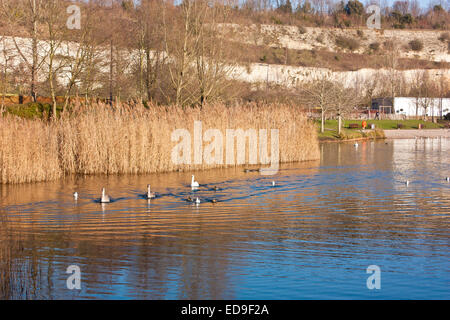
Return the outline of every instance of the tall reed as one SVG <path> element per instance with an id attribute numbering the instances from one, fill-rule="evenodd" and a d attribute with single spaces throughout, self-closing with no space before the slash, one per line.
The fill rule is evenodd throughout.
<path id="1" fill-rule="evenodd" d="M 267 129 L 270 137 L 270 129 L 279 129 L 280 162 L 315 160 L 319 158 L 318 140 L 315 126 L 294 106 L 287 105 L 251 104 L 228 106 L 217 104 L 194 108 L 182 108 L 175 106 L 151 106 L 147 108 L 139 104 L 133 105 L 120 104 L 113 107 L 100 103 L 87 106 L 74 102 L 69 111 L 65 111 L 58 120 L 49 122 L 38 119 L 27 120 L 11 116 L 0 117 L 0 183 L 17 183 L 52 180 L 68 174 L 105 174 L 150 173 L 178 170 L 191 170 L 225 166 L 216 164 L 186 165 L 178 165 L 172 162 L 171 156 L 172 150 L 176 143 L 171 141 L 171 134 L 176 129 L 187 129 L 193 134 L 194 121 L 202 121 L 203 132 L 210 128 L 219 129 L 225 137 L 226 129 Z"/>

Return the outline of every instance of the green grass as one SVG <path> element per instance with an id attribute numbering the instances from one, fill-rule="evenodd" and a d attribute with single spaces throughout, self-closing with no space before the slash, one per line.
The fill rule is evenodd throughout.
<path id="1" fill-rule="evenodd" d="M 38 118 L 47 118 L 51 115 L 52 111 L 52 105 L 47 103 L 30 103 L 26 104 L 20 104 L 8 106 L 6 108 L 6 113 L 29 119 Z M 62 110 L 62 106 L 58 105 L 57 108 L 57 116 Z"/>
<path id="2" fill-rule="evenodd" d="M 342 120 L 341 136 L 337 134 L 338 125 L 338 120 L 325 120 L 325 133 L 320 133 L 320 120 L 315 121 L 319 132 L 319 140 L 343 140 L 369 138 L 383 138 L 384 134 L 379 130 L 375 130 L 378 132 L 373 132 L 370 130 L 366 131 L 362 131 L 362 120 Z M 384 130 L 397 129 L 397 125 L 400 124 L 404 127 L 400 129 L 418 129 L 418 125 L 421 123 L 424 129 L 438 129 L 444 127 L 444 123 L 434 123 L 430 121 L 416 120 L 366 120 L 368 129 L 372 123 L 375 124 L 375 128 Z M 349 129 L 349 124 L 358 124 L 360 129 Z"/>
<path id="3" fill-rule="evenodd" d="M 393 129 L 397 129 L 397 125 L 399 124 L 403 125 L 402 129 L 418 129 L 419 123 L 422 124 L 424 129 L 436 129 L 443 128 L 445 124 L 439 123 L 434 123 L 430 121 L 416 120 L 366 120 L 369 128 L 371 123 L 375 124 L 375 127 L 381 129 L 386 130 Z M 349 120 L 344 122 L 344 126 L 348 127 L 348 124 L 353 123 L 357 123 L 361 127 L 362 120 Z M 337 129 L 337 120 L 329 120 L 334 122 Z"/>

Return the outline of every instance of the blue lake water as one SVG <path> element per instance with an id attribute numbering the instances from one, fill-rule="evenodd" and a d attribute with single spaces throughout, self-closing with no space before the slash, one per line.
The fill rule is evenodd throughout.
<path id="1" fill-rule="evenodd" d="M 75 177 L 48 183 L 0 186 L 0 258 L 0 298 L 7 299 L 346 299 L 450 299 L 450 184 L 445 179 L 450 173 L 450 139 L 419 139 L 361 142 L 356 149 L 352 143 L 331 143 L 321 145 L 321 161 L 283 165 L 275 176 L 263 176 L 256 172 L 246 173 L 240 168 L 196 172 L 196 178 L 203 186 L 193 192 L 189 186 L 192 172 L 182 172 L 141 176 L 132 175 L 107 177 L 103 176 Z M 68 290 L 66 268 L 75 264 L 81 269 L 81 290 Z M 377 265 L 381 271 L 381 289 L 369 290 L 366 285 L 369 265 Z M 149 202 L 141 197 L 149 182 L 160 197 Z M 115 202 L 103 205 L 96 202 L 104 185 Z M 201 204 L 197 206 L 184 200 L 188 197 L 200 197 Z M 71 194 L 76 190 L 81 196 L 76 203 Z"/>

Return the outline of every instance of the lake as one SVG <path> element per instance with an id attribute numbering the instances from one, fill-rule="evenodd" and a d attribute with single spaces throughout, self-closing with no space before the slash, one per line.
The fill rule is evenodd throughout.
<path id="1" fill-rule="evenodd" d="M 0 299 L 319 299 L 450 299 L 450 184 L 445 179 L 450 173 L 450 139 L 362 141 L 356 149 L 352 143 L 331 143 L 321 144 L 321 161 L 282 165 L 275 176 L 263 176 L 256 172 L 245 173 L 242 168 L 221 169 L 195 172 L 196 179 L 202 185 L 196 192 L 190 189 L 191 172 L 145 175 L 71 177 L 55 182 L 0 186 L 0 258 Z M 66 281 L 70 275 L 65 271 L 72 265 L 78 266 L 81 273 L 81 290 L 68 290 Z M 368 290 L 366 282 L 370 274 L 365 271 L 371 264 L 380 267 L 381 289 Z M 104 185 L 114 202 L 103 205 L 96 202 Z M 149 201 L 142 198 L 148 183 L 160 197 Z M 184 200 L 189 197 L 200 197 L 200 206 Z M 73 191 L 79 192 L 78 202 L 73 199 Z"/>

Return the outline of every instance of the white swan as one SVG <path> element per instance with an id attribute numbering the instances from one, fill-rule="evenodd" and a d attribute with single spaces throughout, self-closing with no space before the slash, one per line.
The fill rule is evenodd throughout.
<path id="1" fill-rule="evenodd" d="M 446 181 L 449 182 L 450 182 L 450 177 L 446 177 Z"/>
<path id="2" fill-rule="evenodd" d="M 354 145 L 354 147 L 358 147 L 358 143 L 356 142 Z"/>
<path id="3" fill-rule="evenodd" d="M 156 197 L 156 194 L 151 192 L 151 187 L 149 183 L 147 186 L 147 199 L 152 199 Z"/>
<path id="4" fill-rule="evenodd" d="M 111 200 L 109 196 L 107 195 L 106 194 L 105 188 L 103 188 L 102 191 L 102 195 L 100 201 L 102 203 L 109 203 Z"/>
<path id="5" fill-rule="evenodd" d="M 276 184 L 275 181 L 272 181 L 272 187 L 275 187 Z"/>
<path id="6" fill-rule="evenodd" d="M 407 187 L 410 183 L 409 179 L 408 181 L 407 179 L 405 183 L 406 185 Z"/>
<path id="7" fill-rule="evenodd" d="M 79 200 L 78 199 L 78 192 L 74 192 L 73 195 L 75 201 Z"/>
<path id="8" fill-rule="evenodd" d="M 200 199 L 197 197 L 195 201 L 195 204 L 198 204 L 196 205 L 200 204 Z"/>
<path id="9" fill-rule="evenodd" d="M 194 174 L 193 176 L 192 174 L 191 187 L 199 187 L 199 183 L 196 181 L 195 180 Z"/>

